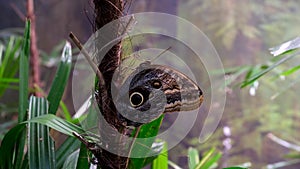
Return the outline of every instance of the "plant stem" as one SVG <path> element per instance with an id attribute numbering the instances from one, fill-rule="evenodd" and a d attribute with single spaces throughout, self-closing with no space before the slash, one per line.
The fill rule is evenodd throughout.
<path id="1" fill-rule="evenodd" d="M 30 59 L 31 75 L 30 84 L 30 88 L 36 89 L 35 88 L 34 86 L 41 86 L 40 77 L 39 57 L 39 54 L 37 46 L 36 24 L 36 21 L 34 11 L 34 1 L 32 0 L 27 0 L 27 16 L 31 21 L 31 27 L 30 42 L 31 40 L 30 47 L 31 55 Z M 38 90 L 34 90 L 33 93 L 36 96 L 41 97 L 42 95 Z"/>

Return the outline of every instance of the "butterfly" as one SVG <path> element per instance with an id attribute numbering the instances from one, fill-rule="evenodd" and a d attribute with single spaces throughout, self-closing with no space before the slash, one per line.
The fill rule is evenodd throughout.
<path id="1" fill-rule="evenodd" d="M 131 126 L 138 127 L 144 124 L 149 123 L 161 116 L 164 113 L 169 113 L 193 110 L 199 108 L 199 107 L 203 101 L 203 92 L 197 84 L 187 76 L 180 72 L 168 66 L 151 64 L 151 63 L 147 61 L 140 64 L 124 81 L 124 82 L 113 96 L 118 115 L 118 119 L 126 126 Z M 89 141 L 82 135 L 75 133 L 74 134 L 80 141 L 84 143 L 94 156 L 92 162 L 108 168 L 124 168 L 127 164 L 126 162 L 127 158 L 112 153 L 104 149 L 93 141 Z M 128 147 L 128 144 L 123 146 L 117 145 L 118 143 L 114 143 L 114 138 L 102 136 L 110 133 L 104 133 L 105 130 L 102 125 L 101 132 L 102 140 L 101 144 L 107 144 L 108 148 L 113 147 Z M 110 162 L 111 158 L 119 162 Z"/>
<path id="2" fill-rule="evenodd" d="M 108 123 L 99 122 L 99 136 L 90 136 L 86 137 L 77 133 L 73 133 L 92 153 L 96 160 L 92 160 L 103 168 L 126 168 L 128 162 L 128 158 L 118 154 L 108 151 L 114 149 L 124 151 L 126 155 L 130 155 L 131 146 L 127 144 L 123 139 L 122 136 L 117 136 L 116 132 L 123 131 L 127 126 L 139 127 L 145 123 L 149 123 L 159 117 L 164 113 L 169 113 L 193 110 L 198 109 L 203 100 L 203 92 L 197 84 L 187 76 L 180 72 L 168 66 L 151 64 L 148 60 L 142 63 L 135 69 L 122 81 L 121 85 L 113 85 L 113 83 L 109 84 L 103 92 L 108 92 L 102 98 L 101 92 L 104 90 L 97 90 L 100 88 L 96 88 L 95 95 L 96 101 L 100 109 L 100 113 L 97 114 L 103 114 L 104 120 Z M 110 68 L 110 65 L 116 64 L 107 59 L 107 63 L 103 63 L 99 64 L 101 68 L 105 69 L 106 67 Z M 108 69 L 109 77 L 113 69 Z M 109 126 L 113 126 L 112 131 L 111 132 Z M 96 82 L 96 86 L 99 86 L 99 82 Z M 95 137 L 89 140 L 88 137 Z"/>
<path id="3" fill-rule="evenodd" d="M 137 127 L 143 124 L 148 123 L 158 118 L 161 114 L 193 110 L 199 108 L 203 100 L 203 92 L 197 84 L 187 76 L 180 72 L 170 67 L 162 65 L 152 65 L 148 60 L 147 62 L 142 63 L 136 68 L 126 80 L 119 90 L 119 92 L 115 98 L 115 103 L 121 119 L 129 126 L 133 126 Z"/>

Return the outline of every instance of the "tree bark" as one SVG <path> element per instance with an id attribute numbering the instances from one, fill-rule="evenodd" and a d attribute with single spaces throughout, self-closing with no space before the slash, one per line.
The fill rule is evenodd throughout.
<path id="1" fill-rule="evenodd" d="M 103 76 L 103 79 L 99 79 L 99 81 L 96 87 L 96 99 L 101 112 L 105 120 L 110 126 L 107 126 L 104 122 L 100 120 L 99 124 L 100 136 L 102 144 L 106 146 L 106 148 L 110 149 L 114 149 L 122 152 L 127 151 L 129 152 L 128 147 L 124 141 L 113 134 L 118 131 L 121 135 L 125 133 L 124 127 L 122 123 L 118 117 L 118 113 L 116 108 L 113 102 L 111 91 L 111 84 L 113 75 L 115 71 L 119 65 L 120 59 L 121 42 L 119 42 L 111 48 L 106 54 L 99 64 L 98 67 Z M 101 28 L 105 25 L 114 20 L 118 19 L 123 16 L 124 5 L 122 0 L 94 0 L 95 24 L 95 31 Z M 128 158 L 110 152 L 104 149 L 101 150 L 103 151 L 94 153 L 99 163 L 98 163 L 101 168 L 109 168 L 126 169 L 128 164 Z M 117 36 L 118 32 L 118 25 L 116 25 L 116 28 L 109 32 Z M 111 131 L 113 127 L 115 131 Z"/>

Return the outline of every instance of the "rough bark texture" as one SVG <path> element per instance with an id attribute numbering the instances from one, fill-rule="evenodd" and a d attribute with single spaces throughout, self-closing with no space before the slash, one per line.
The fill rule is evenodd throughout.
<path id="1" fill-rule="evenodd" d="M 111 83 L 113 75 L 115 71 L 119 64 L 120 58 L 120 50 L 121 44 L 119 42 L 110 49 L 106 54 L 98 66 L 99 69 L 102 73 L 104 79 L 99 79 L 105 81 L 105 86 L 101 86 L 101 82 L 97 84 L 98 92 L 96 89 L 96 98 L 100 109 L 103 116 L 106 121 L 110 126 L 105 125 L 101 119 L 99 123 L 100 137 L 103 145 L 109 149 L 113 149 L 124 152 L 124 151 L 128 151 L 128 146 L 122 144 L 126 144 L 122 139 L 117 137 L 114 132 L 124 133 L 124 128 L 121 122 L 118 117 L 118 113 L 114 105 L 112 100 L 111 89 Z M 95 16 L 95 31 L 99 29 L 108 23 L 112 21 L 121 17 L 123 9 L 123 0 L 94 0 Z M 94 153 L 98 161 L 99 166 L 104 169 L 107 168 L 118 168 L 123 169 L 127 168 L 127 157 L 122 157 L 103 149 Z M 117 34 L 118 32 L 118 27 L 110 33 Z M 111 133 L 111 127 L 112 127 L 115 131 Z"/>
<path id="2" fill-rule="evenodd" d="M 98 102 L 103 113 L 103 115 L 107 122 L 112 125 L 119 129 L 120 125 L 117 118 L 117 112 L 112 102 L 111 95 L 110 91 L 112 78 L 115 71 L 119 64 L 120 58 L 120 41 L 110 49 L 106 54 L 102 60 L 98 67 L 101 72 L 102 72 L 106 86 L 104 86 L 107 92 L 107 98 L 103 98 L 102 92 L 99 93 Z M 95 22 L 95 26 L 96 30 L 95 31 L 99 29 L 108 23 L 121 17 L 122 16 L 123 6 L 122 0 L 94 0 L 95 8 L 95 16 L 96 14 Z M 110 32 L 118 35 L 118 27 Z M 103 88 L 103 86 L 99 86 L 99 89 Z"/>

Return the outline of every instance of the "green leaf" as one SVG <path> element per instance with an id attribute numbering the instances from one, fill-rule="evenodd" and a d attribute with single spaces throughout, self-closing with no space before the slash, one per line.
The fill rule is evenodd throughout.
<path id="1" fill-rule="evenodd" d="M 139 134 L 138 133 L 138 138 L 149 138 L 147 139 L 139 140 L 135 141 L 131 152 L 134 153 L 134 156 L 145 156 L 146 153 L 149 156 L 145 158 L 132 158 L 130 159 L 129 168 L 132 169 L 137 169 L 141 168 L 150 163 L 155 159 L 156 154 L 158 154 L 158 151 L 153 149 L 152 146 L 156 138 L 155 137 L 158 133 L 161 124 L 164 116 L 163 114 L 162 116 L 148 124 L 144 124 L 141 128 Z"/>
<path id="2" fill-rule="evenodd" d="M 10 129 L 8 133 L 6 133 L 2 141 L 0 149 L 0 168 L 3 169 L 12 169 L 14 165 L 14 156 L 17 156 L 16 150 L 17 152 L 17 147 L 15 147 L 19 144 L 18 140 L 20 140 L 21 135 L 25 128 L 26 127 L 25 124 L 19 124 L 17 125 L 11 129 Z M 25 141 L 25 136 L 24 139 Z"/>
<path id="3" fill-rule="evenodd" d="M 214 167 L 212 166 L 217 166 L 217 163 L 220 158 L 221 158 L 222 154 L 220 153 L 218 153 L 212 157 L 203 165 L 203 169 L 208 169 Z"/>
<path id="4" fill-rule="evenodd" d="M 55 167 L 54 142 L 50 136 L 49 128 L 43 125 L 39 124 L 28 123 L 28 146 L 29 168 L 32 169 L 38 169 L 42 168 L 49 169 L 54 169 Z M 35 117 L 37 117 L 48 114 L 48 103 L 46 99 L 44 98 L 38 98 L 34 96 L 30 96 L 29 111 L 29 116 L 28 118 L 29 120 Z"/>
<path id="5" fill-rule="evenodd" d="M 195 168 L 196 169 L 208 169 L 214 165 L 220 158 L 221 157 L 221 153 L 216 153 L 218 154 L 214 155 L 215 151 L 215 148 L 211 148 L 204 156 L 200 161 Z"/>
<path id="6" fill-rule="evenodd" d="M 288 70 L 281 73 L 282 76 L 287 76 L 299 70 L 300 69 L 300 65 L 299 65 L 297 66 L 296 66 Z"/>
<path id="7" fill-rule="evenodd" d="M 80 127 L 74 124 L 60 118 L 56 116 L 51 114 L 46 114 L 48 115 L 44 115 L 28 120 L 30 121 L 22 122 L 25 123 L 37 123 L 42 124 L 47 126 L 64 134 L 71 136 L 73 136 L 72 132 L 83 133 L 84 133 L 84 130 Z"/>
<path id="8" fill-rule="evenodd" d="M 78 159 L 79 155 L 79 151 L 80 150 L 76 151 L 70 154 L 67 155 L 69 155 L 67 159 L 64 161 L 63 166 L 62 168 L 65 169 L 76 169 Z"/>
<path id="9" fill-rule="evenodd" d="M 252 75 L 241 84 L 241 88 L 243 88 L 249 85 L 250 84 L 251 84 L 259 78 L 267 73 L 279 65 L 283 63 L 300 54 L 299 50 L 298 52 L 296 52 L 292 54 L 288 55 L 285 57 L 281 59 L 277 62 L 273 64 L 265 69 L 253 75 Z"/>
<path id="10" fill-rule="evenodd" d="M 57 150 L 55 153 L 56 155 L 56 168 L 62 168 L 63 165 L 65 165 L 65 162 L 68 157 L 69 159 L 70 154 L 74 153 L 80 147 L 81 143 L 79 140 L 74 137 L 68 137 L 64 142 Z"/>
<path id="11" fill-rule="evenodd" d="M 18 121 L 19 123 L 25 121 L 26 119 L 27 112 L 28 106 L 28 89 L 29 69 L 29 62 L 30 42 L 30 21 L 28 20 L 26 21 L 24 37 L 23 41 L 23 45 L 20 57 L 19 72 L 19 81 L 20 79 L 19 86 L 19 104 Z M 25 130 L 24 129 L 20 135 L 20 136 L 16 142 L 16 158 L 14 162 L 13 163 L 16 167 L 17 169 L 26 164 L 23 164 L 24 160 L 24 152 L 26 136 Z"/>
<path id="12" fill-rule="evenodd" d="M 90 164 L 89 163 L 88 156 L 88 152 L 89 152 L 86 146 L 87 145 L 85 145 L 82 143 L 80 148 L 78 160 L 77 162 L 76 169 L 89 168 Z"/>
<path id="13" fill-rule="evenodd" d="M 158 155 L 158 156 L 152 163 L 152 167 L 150 168 L 155 169 L 168 169 L 168 151 L 167 144 L 165 141 L 162 152 Z"/>
<path id="14" fill-rule="evenodd" d="M 199 162 L 199 157 L 198 150 L 194 148 L 190 147 L 188 150 L 188 156 L 189 164 L 188 162 L 189 166 L 189 169 L 194 169 Z"/>
<path id="15" fill-rule="evenodd" d="M 47 98 L 50 104 L 49 105 L 49 114 L 55 114 L 58 108 L 66 86 L 70 72 L 72 64 L 72 55 L 71 46 L 69 42 L 66 42 L 62 55 L 60 65 L 59 63 L 58 69 L 57 71 L 49 93 L 48 98 Z"/>
<path id="16" fill-rule="evenodd" d="M 61 102 L 60 100 L 60 106 L 63 113 L 65 119 L 68 121 L 72 122 L 73 120 L 69 111 L 67 107 L 62 100 Z"/>
<path id="17" fill-rule="evenodd" d="M 5 90 L 8 88 L 10 88 L 10 83 L 17 83 L 20 81 L 17 79 L 12 78 L 16 75 L 17 71 L 19 68 L 19 55 L 21 48 L 22 40 L 21 38 L 12 36 L 10 38 L 6 48 L 4 51 L 4 56 L 3 53 L 3 49 L 4 47 L 1 43 L 0 46 L 0 79 L 1 83 L 0 88 L 0 96 L 4 94 Z"/>
<path id="18" fill-rule="evenodd" d="M 286 53 L 295 49 L 300 48 L 300 37 L 298 37 L 294 39 L 284 43 L 278 46 L 274 47 L 270 49 L 271 55 L 272 53 L 275 57 L 276 56 Z"/>
<path id="19" fill-rule="evenodd" d="M 29 61 L 30 41 L 30 22 L 28 19 L 26 22 L 24 37 L 23 41 L 23 45 L 20 58 L 19 79 L 20 80 L 19 85 L 19 110 L 18 121 L 19 123 L 24 121 L 26 118 L 26 112 L 28 108 L 28 89 L 29 69 Z"/>

